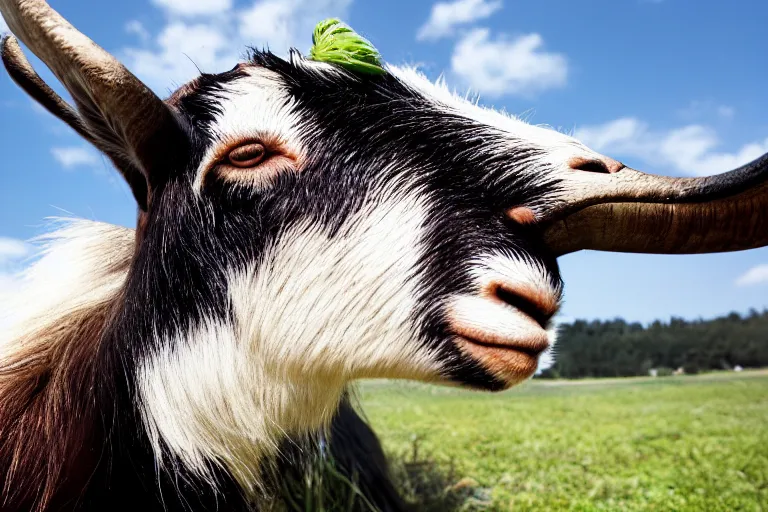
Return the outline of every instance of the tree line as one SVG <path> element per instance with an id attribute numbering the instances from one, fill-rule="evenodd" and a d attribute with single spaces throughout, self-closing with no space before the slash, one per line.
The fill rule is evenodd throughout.
<path id="1" fill-rule="evenodd" d="M 743 316 L 736 313 L 710 320 L 687 321 L 680 318 L 673 318 L 668 322 L 655 321 L 646 327 L 639 323 L 630 323 L 620 318 L 607 321 L 592 321 L 578 320 L 560 326 L 558 339 L 554 349 L 555 365 L 539 374 L 541 378 L 619 377 L 648 375 L 651 368 L 666 374 L 672 369 L 684 368 L 685 373 L 696 373 L 707 370 L 759 367 L 768 366 L 768 310 L 761 312 L 753 310 Z"/>

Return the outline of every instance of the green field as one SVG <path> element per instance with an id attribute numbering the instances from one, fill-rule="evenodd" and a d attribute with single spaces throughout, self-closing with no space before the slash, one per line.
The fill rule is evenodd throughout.
<path id="1" fill-rule="evenodd" d="M 358 391 L 365 412 L 394 461 L 396 473 L 407 465 L 431 474 L 414 477 L 432 481 L 424 486 L 454 487 L 455 510 L 604 510 L 705 511 L 768 510 L 768 371 L 673 377 L 580 381 L 534 381 L 501 394 L 486 394 L 456 389 L 395 382 L 367 382 Z M 404 487 L 419 486 L 401 475 Z M 448 508 L 445 503 L 432 509 Z"/>

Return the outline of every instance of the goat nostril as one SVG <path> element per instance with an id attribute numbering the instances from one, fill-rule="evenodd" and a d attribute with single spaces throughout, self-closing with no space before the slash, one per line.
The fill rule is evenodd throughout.
<path id="1" fill-rule="evenodd" d="M 594 160 L 590 161 L 585 161 L 573 169 L 587 172 L 602 173 L 608 174 L 609 171 L 605 164 L 599 161 Z"/>
<path id="2" fill-rule="evenodd" d="M 494 292 L 497 298 L 507 304 L 513 307 L 522 313 L 536 321 L 542 328 L 546 329 L 554 313 L 550 309 L 543 306 L 537 302 L 535 298 L 525 296 L 501 286 L 497 286 Z"/>
<path id="3" fill-rule="evenodd" d="M 618 172 L 625 167 L 621 162 L 606 157 L 602 159 L 574 158 L 569 163 L 570 169 L 588 172 L 607 174 L 612 174 Z"/>

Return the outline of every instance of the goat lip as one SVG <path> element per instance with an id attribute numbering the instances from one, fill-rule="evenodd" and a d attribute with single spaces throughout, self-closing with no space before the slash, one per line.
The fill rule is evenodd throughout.
<path id="1" fill-rule="evenodd" d="M 527 347 L 516 345 L 489 345 L 475 339 L 462 336 L 456 336 L 455 341 L 460 351 L 477 363 L 489 373 L 504 384 L 504 389 L 521 382 L 534 374 L 538 367 L 540 350 L 532 351 Z"/>
<path id="2" fill-rule="evenodd" d="M 485 349 L 489 351 L 512 351 L 520 353 L 532 358 L 538 358 L 549 346 L 548 342 L 542 342 L 538 340 L 528 340 L 522 343 L 515 341 L 511 341 L 502 343 L 495 339 L 491 340 L 483 339 L 483 337 L 469 336 L 457 333 L 455 336 L 462 342 L 470 344 L 476 347 L 480 350 Z"/>
<path id="3" fill-rule="evenodd" d="M 453 324 L 452 332 L 456 337 L 464 342 L 487 349 L 515 351 L 531 357 L 537 357 L 543 352 L 548 349 L 550 345 L 546 330 L 539 328 L 532 330 L 524 336 L 514 337 L 492 332 L 488 332 L 475 328 L 469 328 L 460 324 Z"/>
<path id="4" fill-rule="evenodd" d="M 514 340 L 505 338 L 501 339 L 495 336 L 489 336 L 478 333 L 459 333 L 454 331 L 454 342 L 459 350 L 504 383 L 505 388 L 517 384 L 534 374 L 537 369 L 541 353 L 548 348 L 549 344 L 546 338 L 546 333 L 542 330 L 541 334 Z"/>

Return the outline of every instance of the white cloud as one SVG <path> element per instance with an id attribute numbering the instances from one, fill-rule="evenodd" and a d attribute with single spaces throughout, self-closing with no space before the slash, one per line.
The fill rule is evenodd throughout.
<path id="1" fill-rule="evenodd" d="M 457 0 L 453 2 L 440 2 L 433 5 L 429 19 L 417 32 L 417 40 L 433 40 L 452 35 L 457 26 L 470 23 L 488 17 L 502 7 L 501 0 L 488 1 L 484 0 Z"/>
<path id="2" fill-rule="evenodd" d="M 750 269 L 738 278 L 736 281 L 736 286 L 750 286 L 764 284 L 768 284 L 768 264 L 761 264 Z"/>
<path id="3" fill-rule="evenodd" d="M 150 38 L 150 34 L 143 25 L 142 23 L 136 20 L 131 20 L 125 24 L 125 29 L 127 33 L 135 35 L 143 42 L 148 42 Z"/>
<path id="4" fill-rule="evenodd" d="M 352 0 L 260 0 L 255 2 L 247 9 L 237 12 L 236 19 L 242 44 L 240 51 L 247 45 L 259 48 L 266 47 L 277 54 L 284 55 L 290 47 L 295 47 L 305 52 L 309 49 L 315 25 L 320 21 L 329 17 L 346 18 Z"/>
<path id="5" fill-rule="evenodd" d="M 7 24 L 3 18 L 1 14 L 0 16 L 0 33 L 10 32 Z"/>
<path id="6" fill-rule="evenodd" d="M 124 61 L 131 71 L 145 81 L 150 87 L 160 90 L 177 87 L 199 74 L 198 69 L 209 73 L 220 72 L 233 67 L 238 60 L 239 50 L 235 50 L 227 39 L 223 30 L 213 24 L 191 24 L 181 21 L 174 21 L 164 27 L 151 44 L 152 49 L 128 48 L 124 50 L 125 57 Z"/>
<path id="7" fill-rule="evenodd" d="M 528 95 L 540 91 L 565 85 L 567 78 L 568 68 L 565 56 L 555 53 L 549 53 L 542 50 L 544 43 L 542 37 L 536 33 L 523 35 L 511 40 L 503 35 L 494 40 L 490 39 L 490 30 L 483 28 L 478 28 L 467 33 L 458 41 L 452 56 L 452 71 L 467 85 L 477 92 L 492 97 L 497 97 L 508 94 Z"/>
<path id="8" fill-rule="evenodd" d="M 69 147 L 55 147 L 51 149 L 51 153 L 60 165 L 67 169 L 71 169 L 75 167 L 90 166 L 94 166 L 98 164 L 99 158 L 95 152 L 88 148 L 80 146 L 71 146 Z"/>
<path id="9" fill-rule="evenodd" d="M 214 15 L 225 12 L 231 9 L 232 5 L 232 0 L 152 0 L 152 3 L 172 13 L 184 16 Z"/>
<path id="10" fill-rule="evenodd" d="M 720 117 L 727 119 L 733 118 L 735 114 L 735 110 L 732 106 L 721 105 L 717 107 L 717 112 Z"/>
<path id="11" fill-rule="evenodd" d="M 0 270 L 4 268 L 9 264 L 14 262 L 26 256 L 30 253 L 30 247 L 24 242 L 17 239 L 0 236 Z"/>
<path id="12" fill-rule="evenodd" d="M 282 51 L 290 46 L 293 35 L 292 30 L 293 5 L 289 2 L 278 0 L 267 0 L 256 3 L 240 14 L 238 22 L 240 34 L 242 38 L 269 42 L 270 47 L 274 48 L 278 51 Z M 268 24 L 263 23 L 264 18 L 270 20 Z"/>
<path id="13" fill-rule="evenodd" d="M 117 54 L 133 72 L 159 93 L 163 94 L 197 76 L 200 71 L 215 73 L 231 69 L 240 59 L 249 45 L 258 48 L 267 47 L 278 54 L 285 54 L 291 45 L 306 51 L 310 46 L 312 30 L 317 22 L 330 16 L 344 17 L 352 0 L 257 0 L 244 9 L 235 8 L 231 2 L 225 2 L 226 6 L 215 10 L 215 14 L 190 20 L 184 20 L 172 14 L 190 14 L 221 0 L 195 0 L 195 5 L 182 13 L 177 12 L 187 4 L 181 0 L 155 0 L 156 5 L 162 5 L 169 15 L 168 23 L 157 33 L 150 34 L 139 24 L 131 24 L 126 30 L 139 36 L 141 45 L 125 48 Z"/>
<path id="14" fill-rule="evenodd" d="M 727 105 L 717 103 L 711 100 L 693 100 L 684 108 L 680 109 L 677 113 L 683 118 L 689 120 L 694 120 L 704 118 L 717 118 L 725 120 L 732 119 L 735 115 L 736 111 L 734 107 Z"/>
<path id="15" fill-rule="evenodd" d="M 701 176 L 714 174 L 730 170 L 749 162 L 768 152 L 768 138 L 746 144 L 734 152 L 717 151 L 720 142 L 714 130 L 705 126 L 693 124 L 669 130 L 653 130 L 645 123 L 635 118 L 626 117 L 598 125 L 581 127 L 575 131 L 574 136 L 593 149 L 614 157 L 634 157 L 654 165 L 663 165 L 685 174 Z"/>

